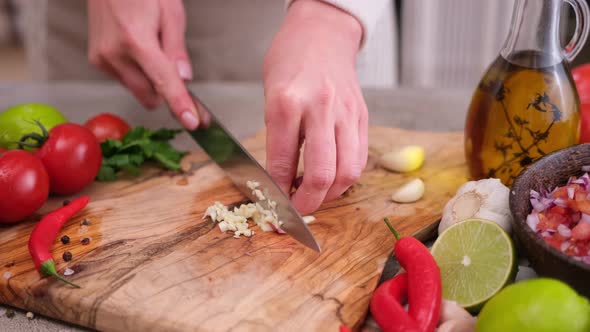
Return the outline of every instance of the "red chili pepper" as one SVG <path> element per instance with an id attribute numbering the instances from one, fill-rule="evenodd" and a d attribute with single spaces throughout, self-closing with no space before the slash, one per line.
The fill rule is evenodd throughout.
<path id="1" fill-rule="evenodd" d="M 405 310 L 402 304 L 406 300 L 408 293 L 408 274 L 404 272 L 398 275 L 393 278 L 382 283 L 373 294 L 370 305 L 371 314 L 381 329 L 386 332 L 398 332 L 396 331 L 416 332 L 420 331 L 416 323 Z"/>
<path id="2" fill-rule="evenodd" d="M 80 289 L 80 286 L 74 284 L 62 277 L 57 273 L 54 261 L 52 256 L 50 250 L 62 226 L 74 215 L 85 207 L 89 201 L 89 197 L 83 196 L 64 206 L 59 208 L 45 215 L 35 227 L 32 232 L 29 239 L 28 247 L 34 263 L 37 270 L 44 275 L 48 276 L 52 276 L 65 283 Z"/>
<path id="3" fill-rule="evenodd" d="M 427 247 L 418 240 L 412 237 L 401 237 L 399 233 L 395 230 L 386 217 L 385 221 L 388 226 L 397 239 L 394 249 L 395 254 L 400 264 L 406 271 L 408 275 L 408 283 L 409 315 L 418 325 L 421 331 L 428 332 L 434 331 L 438 322 L 440 313 L 440 307 L 442 299 L 442 287 L 441 283 L 440 270 L 433 257 Z"/>
<path id="4" fill-rule="evenodd" d="M 349 328 L 347 326 L 343 325 L 341 325 L 339 329 L 339 332 L 351 332 Z"/>

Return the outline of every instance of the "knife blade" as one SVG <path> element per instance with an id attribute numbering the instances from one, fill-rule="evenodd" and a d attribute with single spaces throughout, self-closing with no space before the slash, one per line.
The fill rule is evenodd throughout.
<path id="1" fill-rule="evenodd" d="M 195 141 L 218 166 L 223 169 L 235 186 L 247 197 L 254 202 L 259 200 L 247 185 L 247 181 L 255 181 L 260 184 L 259 188 L 268 199 L 276 203 L 276 209 L 278 220 L 282 221 L 281 229 L 300 243 L 316 251 L 321 252 L 319 244 L 301 216 L 291 203 L 289 198 L 280 188 L 266 171 L 225 127 L 203 102 L 189 89 L 198 113 L 201 124 L 196 130 L 186 130 Z M 268 204 L 264 204 L 265 208 L 269 208 Z"/>

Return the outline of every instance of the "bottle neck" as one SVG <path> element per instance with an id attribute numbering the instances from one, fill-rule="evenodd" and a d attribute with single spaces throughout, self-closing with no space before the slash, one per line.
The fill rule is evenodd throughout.
<path id="1" fill-rule="evenodd" d="M 563 52 L 560 43 L 559 35 L 560 19 L 560 13 L 563 0 L 516 0 L 510 30 L 506 41 L 500 53 L 505 59 L 515 64 L 527 67 L 543 67 L 553 65 L 562 61 L 563 57 Z"/>

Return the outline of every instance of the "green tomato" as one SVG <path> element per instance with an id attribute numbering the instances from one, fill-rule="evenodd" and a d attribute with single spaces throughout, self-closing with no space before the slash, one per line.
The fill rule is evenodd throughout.
<path id="1" fill-rule="evenodd" d="M 10 149 L 14 149 L 18 147 L 17 143 L 25 134 L 35 133 L 42 134 L 42 130 L 35 121 L 39 121 L 48 131 L 55 126 L 68 121 L 58 110 L 46 104 L 34 103 L 28 103 L 13 106 L 0 113 L 0 148 Z M 29 139 L 28 142 L 34 142 Z"/>

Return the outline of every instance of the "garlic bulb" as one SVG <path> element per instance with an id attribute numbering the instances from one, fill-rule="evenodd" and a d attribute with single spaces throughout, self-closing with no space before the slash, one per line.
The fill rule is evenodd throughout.
<path id="1" fill-rule="evenodd" d="M 506 232 L 510 233 L 512 217 L 509 205 L 509 189 L 501 183 L 500 179 L 491 178 L 477 181 L 471 181 L 464 184 L 460 187 L 454 197 L 448 201 L 443 211 L 441 221 L 439 225 L 439 234 L 452 225 L 463 220 L 471 218 L 478 218 L 492 221 L 500 225 Z"/>
<path id="2" fill-rule="evenodd" d="M 424 182 L 420 179 L 415 179 L 400 187 L 397 191 L 392 194 L 392 201 L 399 203 L 409 203 L 414 202 L 418 200 L 423 196 L 425 189 Z"/>
<path id="3" fill-rule="evenodd" d="M 417 170 L 423 165 L 425 157 L 424 147 L 412 145 L 413 146 L 407 146 L 398 150 L 387 153 L 381 156 L 380 165 L 386 169 L 395 172 L 409 172 Z"/>

